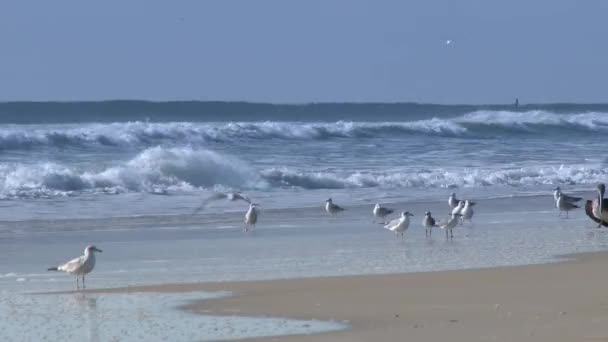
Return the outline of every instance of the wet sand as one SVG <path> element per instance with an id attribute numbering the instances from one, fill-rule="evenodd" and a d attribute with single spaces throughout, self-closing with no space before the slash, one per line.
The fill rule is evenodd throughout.
<path id="1" fill-rule="evenodd" d="M 309 319 L 348 321 L 352 329 L 322 334 L 254 339 L 256 341 L 395 341 L 399 340 L 426 341 L 608 341 L 608 252 L 580 254 L 560 263 L 471 270 L 405 274 L 315 278 L 263 281 L 181 284 L 172 284 L 100 290 L 95 292 L 175 292 L 227 290 L 235 293 L 232 297 L 202 301 L 187 305 L 184 309 L 207 314 L 268 316 Z"/>

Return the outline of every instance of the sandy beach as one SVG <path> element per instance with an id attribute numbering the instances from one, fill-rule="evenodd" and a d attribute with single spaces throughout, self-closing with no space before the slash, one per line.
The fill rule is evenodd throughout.
<path id="1" fill-rule="evenodd" d="M 232 297 L 202 301 L 188 305 L 184 309 L 206 314 L 266 316 L 345 321 L 351 322 L 351 329 L 323 334 L 256 339 L 256 341 L 393 341 L 401 340 L 424 341 L 608 341 L 608 295 L 605 290 L 608 283 L 608 275 L 604 270 L 608 261 L 608 252 L 577 255 L 559 263 L 486 269 L 407 274 L 317 278 L 264 281 L 183 284 L 173 284 L 101 290 L 97 292 L 178 292 L 227 290 L 236 293 Z"/>

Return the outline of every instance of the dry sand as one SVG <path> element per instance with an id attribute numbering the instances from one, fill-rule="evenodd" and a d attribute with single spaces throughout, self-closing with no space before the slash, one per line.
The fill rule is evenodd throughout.
<path id="1" fill-rule="evenodd" d="M 347 320 L 352 325 L 352 329 L 323 334 L 256 339 L 256 341 L 433 341 L 608 341 L 608 252 L 577 255 L 574 260 L 554 264 L 507 267 L 488 269 L 393 275 L 380 275 L 241 282 L 207 283 L 151 286 L 123 289 L 102 290 L 103 292 L 152 291 L 172 292 L 202 290 L 226 290 L 236 292 L 234 297 L 206 301 L 189 305 L 186 309 L 198 312 L 218 314 L 266 315 L 304 319 Z"/>

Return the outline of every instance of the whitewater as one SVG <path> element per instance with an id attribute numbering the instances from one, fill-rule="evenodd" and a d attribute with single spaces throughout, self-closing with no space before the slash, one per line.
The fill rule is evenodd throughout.
<path id="1" fill-rule="evenodd" d="M 287 120 L 271 120 L 267 117 L 245 121 L 136 121 L 105 122 L 4 124 L 0 129 L 0 198 L 11 201 L 91 196 L 101 202 L 114 200 L 106 195 L 140 194 L 144 196 L 169 195 L 199 195 L 218 190 L 252 191 L 287 199 L 279 201 L 283 206 L 290 206 L 289 199 L 295 191 L 305 198 L 311 194 L 309 205 L 314 205 L 326 195 L 315 198 L 318 192 L 352 195 L 356 189 L 366 189 L 368 197 L 381 199 L 387 195 L 410 199 L 430 193 L 444 193 L 449 189 L 463 189 L 477 195 L 541 192 L 557 185 L 585 189 L 604 179 L 608 171 L 601 153 L 601 139 L 608 130 L 608 115 L 595 111 L 563 113 L 537 109 L 524 111 L 482 110 L 438 116 L 431 113 L 413 120 L 369 121 L 331 120 L 331 115 L 324 121 L 306 121 L 299 115 Z"/>

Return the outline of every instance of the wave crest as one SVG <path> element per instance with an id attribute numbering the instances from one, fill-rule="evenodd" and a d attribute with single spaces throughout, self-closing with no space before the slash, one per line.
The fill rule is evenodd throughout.
<path id="1" fill-rule="evenodd" d="M 415 135 L 430 135 L 454 137 L 466 137 L 505 136 L 514 132 L 523 133 L 552 134 L 555 130 L 573 132 L 608 132 L 608 114 L 595 112 L 576 114 L 558 114 L 542 111 L 513 112 L 507 111 L 477 111 L 453 118 L 434 118 L 423 120 L 404 122 L 274 122 L 191 123 L 183 122 L 157 123 L 137 122 L 101 124 L 34 126 L 25 126 L 14 125 L 0 129 L 0 150 L 28 149 L 38 147 L 57 148 L 106 146 L 128 148 L 144 148 L 160 145 L 188 145 L 201 146 L 211 142 L 222 142 L 229 143 L 240 140 L 321 140 L 347 138 L 371 138 L 404 137 Z"/>

